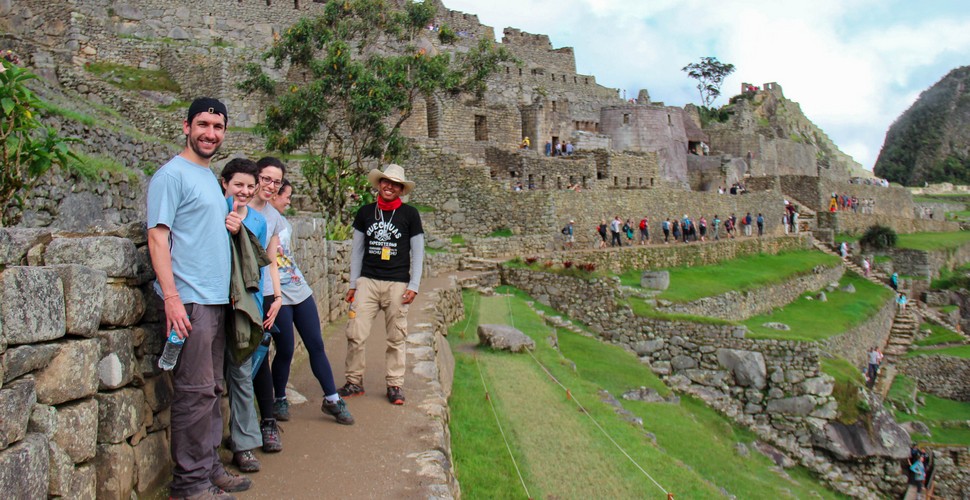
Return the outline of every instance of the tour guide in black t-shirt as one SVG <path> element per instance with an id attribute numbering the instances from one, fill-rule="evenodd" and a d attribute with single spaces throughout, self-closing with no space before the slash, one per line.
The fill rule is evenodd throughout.
<path id="1" fill-rule="evenodd" d="M 405 399 L 402 389 L 405 372 L 405 345 L 408 310 L 419 290 L 424 252 L 424 236 L 419 213 L 414 207 L 402 203 L 400 196 L 408 194 L 414 187 L 414 182 L 408 181 L 402 167 L 391 163 L 382 172 L 374 168 L 367 178 L 378 192 L 377 202 L 363 206 L 357 213 L 353 225 L 354 230 L 351 260 L 350 286 L 346 298 L 355 311 L 348 323 L 346 334 L 348 341 L 345 375 L 347 383 L 337 391 L 344 398 L 364 394 L 363 379 L 365 368 L 364 344 L 370 332 L 372 321 L 381 309 L 385 314 L 387 343 L 386 356 L 386 380 L 388 400 L 393 404 L 402 405 Z"/>

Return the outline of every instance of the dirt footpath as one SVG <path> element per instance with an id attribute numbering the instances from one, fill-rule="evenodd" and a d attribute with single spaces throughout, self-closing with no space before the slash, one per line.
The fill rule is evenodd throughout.
<path id="1" fill-rule="evenodd" d="M 294 362 L 291 384 L 308 399 L 308 403 L 291 406 L 291 421 L 281 423 L 283 452 L 275 454 L 256 453 L 263 466 L 260 472 L 249 475 L 254 484 L 250 491 L 236 494 L 239 499 L 304 499 L 335 498 L 358 499 L 393 498 L 426 498 L 432 495 L 428 479 L 417 474 L 419 466 L 413 455 L 434 448 L 432 418 L 419 405 L 430 393 L 427 381 L 412 374 L 412 354 L 408 354 L 408 373 L 404 388 L 407 403 L 402 406 L 390 405 L 385 396 L 384 367 L 384 324 L 382 313 L 376 320 L 366 346 L 367 369 L 364 382 L 366 394 L 346 400 L 357 423 L 350 426 L 338 425 L 333 418 L 321 412 L 322 392 L 305 358 Z M 345 320 L 324 329 L 326 349 L 338 387 L 343 386 L 346 343 L 344 335 Z M 449 276 L 422 280 L 422 290 L 409 311 L 409 333 L 415 333 L 415 325 L 429 322 L 424 311 L 431 290 L 449 284 Z"/>

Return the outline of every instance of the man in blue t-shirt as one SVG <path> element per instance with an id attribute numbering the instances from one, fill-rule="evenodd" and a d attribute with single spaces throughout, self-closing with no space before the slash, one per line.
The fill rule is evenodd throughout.
<path id="1" fill-rule="evenodd" d="M 173 372 L 174 394 L 171 409 L 171 455 L 175 465 L 170 493 L 173 498 L 202 496 L 222 499 L 233 498 L 227 492 L 247 490 L 251 484 L 250 480 L 228 473 L 219 460 L 217 450 L 222 438 L 222 419 L 219 402 L 223 389 L 223 363 L 225 347 L 224 314 L 228 303 L 231 260 L 229 234 L 238 232 L 243 222 L 239 214 L 229 210 L 216 177 L 209 169 L 210 160 L 222 144 L 228 119 L 226 106 L 215 98 L 197 98 L 191 105 L 183 125 L 186 142 L 184 150 L 159 169 L 150 180 L 147 199 L 148 244 L 156 279 L 154 289 L 164 301 L 165 335 L 174 330 L 185 341 Z"/>
<path id="2" fill-rule="evenodd" d="M 355 313 L 348 322 L 346 335 L 348 340 L 345 375 L 347 382 L 337 393 L 345 398 L 364 394 L 363 379 L 365 368 L 364 344 L 370 333 L 372 322 L 380 310 L 384 311 L 387 344 L 386 353 L 386 392 L 388 400 L 395 405 L 404 405 L 403 385 L 405 372 L 407 321 L 408 309 L 418 292 L 422 272 L 424 249 L 424 235 L 419 213 L 415 208 L 402 202 L 400 196 L 408 194 L 414 188 L 414 182 L 408 181 L 402 167 L 392 164 L 381 171 L 374 168 L 367 177 L 378 193 L 377 201 L 359 208 L 353 223 L 354 230 L 351 257 L 350 288 L 346 296 Z"/>

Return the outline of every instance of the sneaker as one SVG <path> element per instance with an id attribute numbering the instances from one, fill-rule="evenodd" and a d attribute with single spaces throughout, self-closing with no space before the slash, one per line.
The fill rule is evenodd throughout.
<path id="1" fill-rule="evenodd" d="M 208 489 L 192 495 L 181 497 L 170 497 L 170 500 L 235 500 L 234 496 L 227 493 L 222 490 L 217 486 L 211 485 Z"/>
<path id="2" fill-rule="evenodd" d="M 262 446 L 262 450 L 267 453 L 282 452 L 282 445 L 280 435 L 280 429 L 275 419 L 264 419 L 260 425 L 263 443 Z"/>
<path id="3" fill-rule="evenodd" d="M 352 425 L 355 421 L 348 409 L 344 400 L 339 398 L 337 402 L 332 402 L 324 398 L 321 409 L 325 413 L 334 417 L 338 423 L 346 425 Z"/>
<path id="4" fill-rule="evenodd" d="M 224 492 L 228 493 L 246 491 L 252 486 L 252 482 L 249 478 L 231 473 L 219 464 L 220 472 L 210 478 L 211 483 L 219 488 Z"/>
<path id="5" fill-rule="evenodd" d="M 398 405 L 403 405 L 405 401 L 405 397 L 402 390 L 400 386 L 389 386 L 387 389 L 387 397 L 391 404 Z"/>
<path id="6" fill-rule="evenodd" d="M 345 398 L 364 395 L 365 393 L 364 389 L 362 386 L 348 382 L 336 392 L 343 398 Z"/>
<path id="7" fill-rule="evenodd" d="M 235 452 L 233 456 L 233 462 L 241 472 L 248 473 L 259 472 L 261 465 L 258 459 L 252 451 L 253 450 L 244 450 L 246 451 Z"/>
<path id="8" fill-rule="evenodd" d="M 290 421 L 289 404 L 287 399 L 278 399 L 274 401 L 273 410 L 274 418 L 279 421 Z"/>

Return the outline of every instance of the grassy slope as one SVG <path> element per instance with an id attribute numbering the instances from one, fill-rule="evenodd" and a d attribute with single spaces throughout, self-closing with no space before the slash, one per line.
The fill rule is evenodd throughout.
<path id="1" fill-rule="evenodd" d="M 916 406 L 916 413 L 912 414 L 899 411 L 894 412 L 897 421 L 901 423 L 916 420 L 923 422 L 930 428 L 931 436 L 913 436 L 919 440 L 933 443 L 953 445 L 970 445 L 970 430 L 965 423 L 970 416 L 970 403 L 956 401 L 938 397 L 930 394 L 920 393 L 925 404 Z M 905 397 L 912 389 L 915 382 L 904 376 L 897 376 L 890 390 L 890 400 L 894 397 Z"/>
<path id="2" fill-rule="evenodd" d="M 951 356 L 966 359 L 970 359 L 970 345 L 962 345 L 938 349 L 921 349 L 909 351 L 906 356 L 909 357 L 933 355 L 938 355 Z"/>
<path id="3" fill-rule="evenodd" d="M 929 346 L 941 344 L 962 342 L 965 337 L 944 327 L 939 325 L 924 322 L 920 326 L 920 330 L 930 329 L 933 333 L 924 338 L 914 342 L 917 346 Z"/>
<path id="4" fill-rule="evenodd" d="M 719 295 L 733 290 L 742 291 L 749 290 L 784 281 L 794 276 L 808 273 L 818 265 L 833 267 L 839 263 L 839 258 L 817 251 L 798 251 L 774 255 L 758 254 L 735 259 L 730 262 L 707 266 L 669 268 L 671 286 L 657 297 L 674 302 L 689 302 L 704 297 Z M 628 286 L 639 286 L 641 270 L 630 270 L 621 275 L 621 282 Z"/>
<path id="5" fill-rule="evenodd" d="M 769 338 L 783 340 L 812 341 L 822 340 L 843 333 L 866 320 L 881 308 L 891 298 L 892 290 L 876 285 L 853 273 L 846 273 L 840 283 L 840 287 L 851 283 L 856 289 L 856 293 L 849 293 L 837 290 L 827 294 L 827 302 L 808 300 L 803 297 L 784 307 L 776 309 L 769 313 L 753 317 L 743 322 L 750 330 L 748 338 Z M 779 322 L 790 326 L 791 330 L 781 331 L 761 326 L 767 322 Z"/>
<path id="6" fill-rule="evenodd" d="M 921 233 L 899 234 L 896 247 L 901 248 L 930 251 L 956 248 L 970 242 L 970 231 L 961 231 L 957 232 L 927 232 Z"/>
<path id="7" fill-rule="evenodd" d="M 645 420 L 643 431 L 624 421 L 610 407 L 600 401 L 597 392 L 601 387 L 617 397 L 627 389 L 648 385 L 667 395 L 669 391 L 648 368 L 620 348 L 564 331 L 557 332 L 563 359 L 545 340 L 553 332 L 518 298 L 466 296 L 467 311 L 482 310 L 480 322 L 509 323 L 508 309 L 511 304 L 515 326 L 530 334 L 537 342 L 536 356 L 563 382 L 613 438 L 662 484 L 681 498 L 709 498 L 720 495 L 719 486 L 742 498 L 805 498 L 817 491 L 825 497 L 836 496 L 818 485 L 803 470 L 790 470 L 787 479 L 770 470 L 774 465 L 756 453 L 741 459 L 733 449 L 736 442 L 755 439 L 747 432 L 737 428 L 698 401 L 685 397 L 679 405 L 623 401 L 624 407 Z M 661 496 L 660 490 L 627 461 L 570 401 L 527 355 L 513 355 L 477 350 L 475 355 L 481 364 L 507 433 L 511 436 L 513 452 L 524 470 L 533 498 L 548 497 L 641 498 L 645 496 Z M 465 495 L 472 499 L 524 496 L 487 405 L 482 404 L 482 386 L 472 355 L 458 353 L 452 406 L 453 418 L 452 429 L 456 468 Z M 457 351 L 468 350 L 459 345 L 473 343 L 477 313 L 453 328 L 450 340 Z M 645 430 L 656 435 L 656 446 L 643 435 Z"/>

